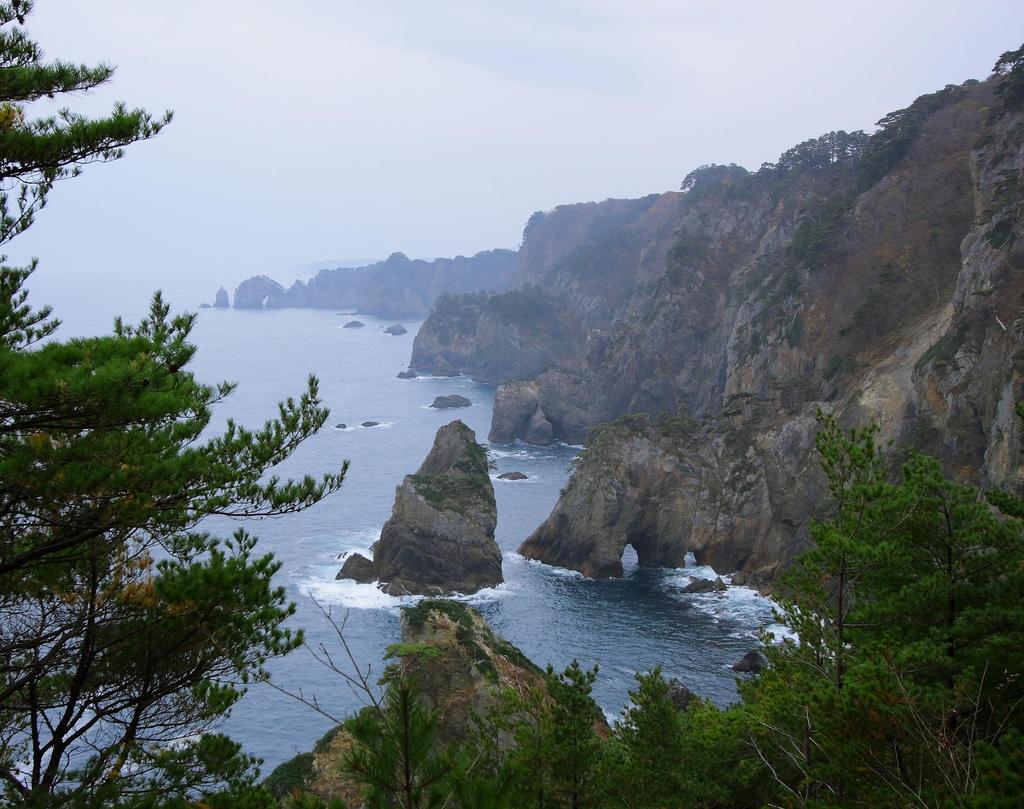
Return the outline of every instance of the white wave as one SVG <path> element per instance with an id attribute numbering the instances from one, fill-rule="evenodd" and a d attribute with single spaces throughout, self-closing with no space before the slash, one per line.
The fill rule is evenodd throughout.
<path id="1" fill-rule="evenodd" d="M 543 569 L 546 574 L 567 578 L 577 578 L 582 579 L 587 578 L 579 571 L 553 566 L 537 560 L 527 558 L 513 551 L 505 551 L 502 556 L 514 563 L 518 563 Z"/>
<path id="2" fill-rule="evenodd" d="M 397 611 L 400 607 L 413 605 L 427 597 L 422 595 L 392 596 L 380 590 L 377 583 L 359 583 L 349 579 L 336 580 L 339 565 L 335 564 L 307 568 L 307 575 L 296 583 L 300 594 L 314 599 L 321 604 L 341 606 L 352 609 Z M 473 605 L 490 603 L 513 595 L 518 589 L 518 585 L 506 581 L 494 587 L 486 588 L 472 594 L 454 594 L 444 597 Z M 354 552 L 360 552 L 372 559 L 369 548 L 345 551 L 343 558 Z"/>
<path id="3" fill-rule="evenodd" d="M 509 597 L 519 590 L 519 585 L 506 581 L 498 585 L 488 588 L 484 588 L 472 594 L 456 594 L 445 597 L 472 605 L 489 603 Z"/>
<path id="4" fill-rule="evenodd" d="M 377 589 L 377 583 L 360 584 L 349 579 L 335 579 L 338 569 L 337 565 L 314 568 L 309 576 L 298 583 L 299 593 L 325 605 L 342 606 L 351 609 L 388 609 L 395 610 L 399 607 L 417 603 L 423 596 L 392 596 Z"/>

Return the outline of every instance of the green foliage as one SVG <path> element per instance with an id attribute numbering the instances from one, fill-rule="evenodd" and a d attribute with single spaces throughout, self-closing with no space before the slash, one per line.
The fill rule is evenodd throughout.
<path id="1" fill-rule="evenodd" d="M 443 781 L 454 770 L 450 755 L 436 752 L 437 714 L 424 707 L 413 684 L 408 678 L 399 675 L 389 681 L 380 705 L 371 710 L 361 712 L 346 724 L 356 743 L 342 761 L 343 773 L 364 786 L 366 805 L 372 809 L 391 807 L 410 809 L 441 806 L 444 798 Z"/>
<path id="2" fill-rule="evenodd" d="M 1019 109 L 1024 103 L 1024 44 L 1020 48 L 1003 53 L 993 66 L 993 72 L 998 78 L 995 91 L 998 102 L 996 109 L 997 114 Z"/>
<path id="3" fill-rule="evenodd" d="M 488 641 L 497 646 L 497 640 L 487 628 L 477 626 L 472 613 L 466 606 L 456 601 L 445 599 L 425 599 L 413 606 L 403 608 L 403 615 L 412 629 L 417 630 L 422 629 L 431 611 L 443 614 L 455 624 L 455 639 L 469 654 L 479 671 L 492 682 L 497 682 L 498 677 L 496 669 L 485 649 L 478 642 L 478 632 L 485 631 L 489 634 Z M 512 644 L 502 641 L 507 650 L 515 652 L 519 657 L 524 657 Z"/>
<path id="4" fill-rule="evenodd" d="M 857 166 L 858 176 L 858 188 L 861 192 L 870 188 L 893 169 L 900 160 L 907 154 L 919 135 L 926 119 L 937 111 L 962 99 L 966 92 L 964 86 L 948 85 L 942 90 L 919 97 L 907 108 L 891 112 L 876 123 L 880 129 L 871 136 L 864 147 Z"/>
<path id="5" fill-rule="evenodd" d="M 863 131 L 846 132 L 841 130 L 827 133 L 817 138 L 805 141 L 785 151 L 776 163 L 764 163 L 758 173 L 778 177 L 792 172 L 803 171 L 817 171 L 839 164 L 856 161 L 864 149 L 869 139 Z"/>
<path id="6" fill-rule="evenodd" d="M 29 120 L 26 113 L 32 103 L 42 99 L 89 91 L 106 83 L 113 75 L 113 68 L 103 64 L 93 67 L 62 62 L 43 62 L 43 52 L 22 27 L 32 9 L 32 2 L 20 1 L 0 4 L 0 178 L 0 244 L 6 243 L 31 225 L 36 214 L 45 206 L 48 194 L 59 180 L 76 176 L 87 163 L 121 158 L 125 146 L 157 134 L 171 119 L 170 112 L 155 120 L 142 109 L 129 110 L 123 103 L 117 103 L 108 118 L 90 118 L 65 108 L 54 116 Z"/>
<path id="7" fill-rule="evenodd" d="M 408 657 L 417 657 L 426 660 L 436 659 L 441 656 L 441 650 L 434 644 L 422 642 L 416 643 L 397 643 L 391 644 L 386 648 L 385 655 L 385 659 L 403 658 Z"/>
<path id="8" fill-rule="evenodd" d="M 538 287 L 531 286 L 494 295 L 487 299 L 485 307 L 504 322 L 520 325 L 552 323 L 559 315 L 555 301 Z"/>
<path id="9" fill-rule="evenodd" d="M 283 481 L 270 473 L 327 420 L 312 377 L 303 396 L 280 403 L 276 416 L 255 430 L 229 423 L 222 435 L 208 434 L 212 408 L 232 392 L 233 384 L 201 384 L 187 368 L 196 350 L 189 342 L 194 315 L 172 316 L 158 293 L 146 318 L 135 327 L 118 322 L 109 336 L 61 341 L 52 338 L 57 327 L 47 308 L 32 310 L 25 287 L 35 264 L 25 268 L 0 267 L 0 636 L 0 801 L 6 806 L 135 807 L 268 806 L 268 794 L 252 786 L 257 764 L 232 742 L 212 731 L 271 657 L 289 652 L 302 638 L 282 626 L 294 609 L 272 579 L 280 566 L 242 530 L 226 541 L 198 528 L 207 516 L 269 516 L 301 510 L 340 487 L 346 468 L 317 480 Z M 27 228 L 56 181 L 77 174 L 82 164 L 119 158 L 122 146 L 153 135 L 167 122 L 118 105 L 110 117 L 92 120 L 67 110 L 50 119 L 28 121 L 26 107 L 40 98 L 84 91 L 105 83 L 112 69 L 41 62 L 41 52 L 20 27 L 32 4 L 9 1 L 0 11 L 0 244 Z"/>
<path id="10" fill-rule="evenodd" d="M 595 723 L 600 720 L 599 710 L 591 697 L 592 687 L 597 675 L 597 668 L 587 671 L 574 662 L 559 675 L 549 666 L 545 676 L 546 694 L 535 689 L 524 695 L 512 695 L 508 708 L 511 730 L 515 743 L 508 756 L 508 766 L 511 773 L 513 804 L 518 807 L 535 807 L 539 809 L 595 807 L 603 794 L 599 768 L 602 741 L 595 731 Z"/>
<path id="11" fill-rule="evenodd" d="M 302 788 L 306 785 L 313 774 L 314 755 L 311 751 L 297 755 L 278 766 L 263 782 L 263 787 L 277 798 L 283 798 L 293 792 Z"/>
<path id="12" fill-rule="evenodd" d="M 843 433 L 832 418 L 824 415 L 817 443 L 835 507 L 831 518 L 812 527 L 816 547 L 802 556 L 782 581 L 779 618 L 800 640 L 766 648 L 771 668 L 757 680 L 742 687 L 746 708 L 752 719 L 750 740 L 771 774 L 780 798 L 797 805 L 946 806 L 995 804 L 1013 788 L 1015 775 L 1001 771 L 996 779 L 985 775 L 981 763 L 987 757 L 1019 767 L 1019 759 L 1005 757 L 1007 741 L 1020 726 L 1021 614 L 1024 601 L 1024 529 L 1019 521 L 995 514 L 975 490 L 948 482 L 934 460 L 916 454 L 905 464 L 895 484 L 876 443 L 877 427 Z M 1016 498 L 1003 495 L 1011 508 Z"/>

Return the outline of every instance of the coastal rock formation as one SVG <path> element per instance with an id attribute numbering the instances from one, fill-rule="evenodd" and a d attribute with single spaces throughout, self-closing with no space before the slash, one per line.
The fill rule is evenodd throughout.
<path id="1" fill-rule="evenodd" d="M 403 608 L 401 618 L 401 641 L 388 647 L 386 657 L 396 663 L 402 673 L 414 679 L 424 704 L 438 712 L 436 744 L 438 749 L 468 741 L 471 736 L 474 715 L 483 716 L 510 691 L 523 696 L 532 688 L 547 693 L 542 671 L 515 646 L 494 633 L 478 611 L 464 604 L 445 600 L 425 600 L 412 607 Z M 342 776 L 339 764 L 343 755 L 351 748 L 352 739 L 343 725 L 339 725 L 324 736 L 310 753 L 303 753 L 276 768 L 263 784 L 280 799 L 298 788 L 324 801 L 340 798 L 349 806 L 361 806 L 362 790 Z M 509 745 L 512 739 L 505 738 L 499 744 Z M 595 704 L 595 714 L 601 716 Z"/>
<path id="2" fill-rule="evenodd" d="M 397 491 L 392 513 L 373 549 L 374 578 L 380 581 L 381 589 L 394 595 L 470 593 L 502 583 L 501 554 L 494 537 L 496 509 L 486 452 L 476 441 L 473 431 L 459 420 L 438 429 L 433 447 L 417 472 L 407 476 Z M 351 572 L 367 576 L 365 561 L 354 561 L 354 556 L 347 560 L 342 575 L 352 565 Z"/>
<path id="3" fill-rule="evenodd" d="M 269 277 L 261 275 L 244 280 L 236 289 L 234 296 L 234 307 L 238 309 L 265 309 L 284 292 L 284 288 L 278 283 Z"/>
<path id="4" fill-rule="evenodd" d="M 353 320 L 346 322 L 343 326 L 343 328 L 348 329 L 357 329 L 364 328 L 365 324 L 358 320 Z"/>
<path id="5" fill-rule="evenodd" d="M 682 593 L 689 594 L 699 593 L 722 592 L 726 590 L 727 586 L 720 576 L 713 580 L 702 578 L 697 578 L 682 589 Z"/>
<path id="6" fill-rule="evenodd" d="M 754 585 L 772 581 L 800 551 L 809 546 L 809 525 L 827 489 L 812 452 L 816 422 L 812 415 L 791 419 L 780 428 L 770 428 L 767 414 L 744 413 L 737 404 L 735 415 L 703 425 L 682 417 L 629 416 L 595 430 L 551 516 L 521 545 L 520 554 L 597 578 L 622 576 L 621 558 L 626 545 L 633 545 L 640 566 L 683 567 L 687 552 L 719 572 L 745 571 Z"/>
<path id="7" fill-rule="evenodd" d="M 510 688 L 521 694 L 531 688 L 545 689 L 541 670 L 511 643 L 496 635 L 478 611 L 466 605 L 451 600 L 424 600 L 415 606 L 403 609 L 401 619 L 402 642 L 388 648 L 388 656 L 399 659 L 403 671 L 414 678 L 427 705 L 439 711 L 438 741 L 441 746 L 465 742 L 471 733 L 473 714 L 482 716 L 501 699 L 502 690 Z M 431 647 L 436 651 L 423 653 L 425 646 Z"/>
<path id="8" fill-rule="evenodd" d="M 227 291 L 222 287 L 220 287 L 215 295 L 215 299 L 213 304 L 213 308 L 229 308 L 230 304 Z"/>
<path id="9" fill-rule="evenodd" d="M 401 324 L 397 323 L 389 326 L 382 331 L 385 333 L 394 336 L 400 336 L 405 334 L 409 331 Z"/>
<path id="10" fill-rule="evenodd" d="M 358 553 L 351 553 L 346 559 L 335 579 L 339 580 L 350 579 L 360 583 L 369 583 L 377 580 L 377 574 L 376 567 L 373 561 Z"/>
<path id="11" fill-rule="evenodd" d="M 823 501 L 813 444 L 818 408 L 835 412 L 844 426 L 877 420 L 895 461 L 911 446 L 935 455 L 956 480 L 986 487 L 1021 487 L 1021 433 L 1013 403 L 1023 400 L 1024 296 L 1024 111 L 999 105 L 991 80 L 947 87 L 887 116 L 875 134 L 835 132 L 799 145 L 754 173 L 734 165 L 703 167 L 685 178 L 682 194 L 561 208 L 532 217 L 521 248 L 518 283 L 553 302 L 563 333 L 555 340 L 530 332 L 529 357 L 545 356 L 545 369 L 531 375 L 507 357 L 486 308 L 497 298 L 442 302 L 423 326 L 425 354 L 459 362 L 464 370 L 497 382 L 491 440 L 549 440 L 580 442 L 596 427 L 631 413 L 650 413 L 646 422 L 596 432 L 553 514 L 523 545 L 524 555 L 598 575 L 618 575 L 621 549 L 633 543 L 642 564 L 680 564 L 685 553 L 758 587 L 770 582 L 808 541 L 808 518 Z M 528 333 L 532 308 L 503 324 L 504 334 Z M 441 317 L 458 304 L 463 311 L 457 323 Z M 694 429 L 682 436 L 678 426 L 690 420 Z M 583 346 L 562 357 L 562 346 Z"/>
<path id="12" fill-rule="evenodd" d="M 510 472 L 502 473 L 497 476 L 499 480 L 514 481 L 524 480 L 529 479 L 527 475 L 518 471 L 512 471 Z"/>
<path id="13" fill-rule="evenodd" d="M 244 281 L 235 293 L 235 306 L 239 308 L 263 308 L 301 307 L 329 309 L 355 309 L 358 313 L 398 319 L 425 316 L 440 295 L 485 292 L 499 292 L 509 288 L 516 269 L 517 253 L 509 249 L 478 252 L 475 256 L 430 261 L 414 260 L 396 252 L 384 261 L 361 267 L 344 267 L 322 270 L 309 281 L 296 281 L 287 289 L 263 275 Z"/>
<path id="14" fill-rule="evenodd" d="M 415 379 L 418 375 L 416 371 L 412 370 L 407 370 L 398 372 L 397 378 L 406 380 L 411 379 Z"/>
<path id="15" fill-rule="evenodd" d="M 451 409 L 468 407 L 473 404 L 468 398 L 455 394 L 440 396 L 436 397 L 430 407 L 436 409 Z"/>

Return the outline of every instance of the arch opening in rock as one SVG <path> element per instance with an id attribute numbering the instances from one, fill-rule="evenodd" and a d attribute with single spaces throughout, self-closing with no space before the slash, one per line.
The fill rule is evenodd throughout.
<path id="1" fill-rule="evenodd" d="M 631 543 L 627 543 L 624 547 L 620 559 L 622 570 L 622 574 L 626 575 L 639 567 L 639 555 L 637 549 Z"/>

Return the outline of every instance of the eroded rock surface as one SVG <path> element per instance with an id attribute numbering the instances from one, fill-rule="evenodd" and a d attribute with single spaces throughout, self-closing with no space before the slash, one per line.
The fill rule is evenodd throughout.
<path id="1" fill-rule="evenodd" d="M 494 537 L 496 510 L 486 451 L 476 442 L 474 432 L 459 420 L 438 429 L 432 449 L 416 473 L 407 476 L 397 491 L 392 513 L 373 548 L 374 579 L 379 580 L 381 589 L 394 595 L 416 594 L 439 595 L 454 593 L 471 593 L 502 583 L 501 554 Z M 352 556 L 345 563 L 365 567 Z M 352 568 L 353 578 L 360 569 Z"/>

